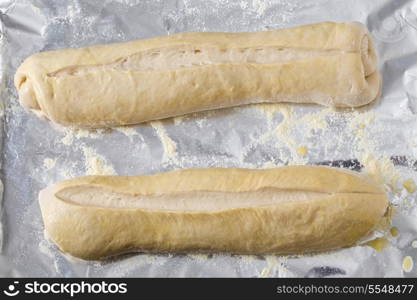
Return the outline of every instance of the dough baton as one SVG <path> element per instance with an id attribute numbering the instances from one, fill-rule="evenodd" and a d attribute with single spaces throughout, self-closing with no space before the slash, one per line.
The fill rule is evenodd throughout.
<path id="1" fill-rule="evenodd" d="M 389 203 L 384 189 L 362 174 L 323 166 L 292 166 L 273 169 L 258 170 L 225 168 L 188 169 L 144 176 L 88 176 L 60 182 L 41 191 L 39 197 L 46 232 L 52 241 L 64 252 L 76 257 L 89 260 L 96 260 L 123 253 L 135 251 L 174 252 L 225 252 L 247 254 L 294 254 L 324 251 L 350 246 L 367 236 L 386 218 Z"/>
<path id="2" fill-rule="evenodd" d="M 261 102 L 280 102 L 313 103 L 338 107 L 355 107 L 364 105 L 376 99 L 381 85 L 381 78 L 376 69 L 377 63 L 373 43 L 365 27 L 359 23 L 342 23 L 325 22 L 316 24 L 277 30 L 249 33 L 186 33 L 124 43 L 75 49 L 69 49 L 37 53 L 26 59 L 15 73 L 15 84 L 22 105 L 31 110 L 59 124 L 80 127 L 101 127 L 133 124 L 201 111 Z"/>

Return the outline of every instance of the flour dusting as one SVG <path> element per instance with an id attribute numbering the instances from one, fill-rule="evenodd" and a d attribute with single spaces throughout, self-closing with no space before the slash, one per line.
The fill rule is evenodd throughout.
<path id="1" fill-rule="evenodd" d="M 164 153 L 163 151 L 162 163 L 173 162 L 177 162 L 177 144 L 168 136 L 165 128 L 161 121 L 154 121 L 149 123 L 151 124 L 151 125 L 155 130 L 162 144 L 163 149 Z"/>

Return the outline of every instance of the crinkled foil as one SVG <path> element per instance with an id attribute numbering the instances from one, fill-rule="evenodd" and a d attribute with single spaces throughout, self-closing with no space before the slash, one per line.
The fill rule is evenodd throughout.
<path id="1" fill-rule="evenodd" d="M 417 269 L 410 264 L 410 257 L 417 262 L 417 206 L 416 202 L 417 110 L 417 2 L 404 0 L 342 0 L 252 1 L 240 0 L 112 1 L 53 1 L 33 0 L 29 1 L 4 1 L 0 2 L 1 58 L 0 62 L 2 118 L 2 179 L 4 190 L 1 212 L 1 235 L 0 276 L 137 276 L 256 277 L 395 276 L 416 277 Z M 383 75 L 384 85 L 380 100 L 367 107 L 357 110 L 338 111 L 316 106 L 279 104 L 275 105 L 255 105 L 196 114 L 131 127 L 92 131 L 63 129 L 40 119 L 19 107 L 12 81 L 15 70 L 24 58 L 38 51 L 119 42 L 189 31 L 253 31 L 282 28 L 327 20 L 336 21 L 359 21 L 366 24 L 374 38 L 379 55 L 379 67 Z M 39 190 L 56 181 L 88 174 L 118 174 L 122 175 L 149 174 L 173 169 L 220 166 L 225 167 L 266 168 L 288 164 L 329 164 L 363 170 L 385 184 L 396 212 L 393 218 L 393 228 L 376 232 L 368 244 L 316 255 L 283 257 L 273 256 L 132 254 L 103 262 L 86 262 L 67 257 L 45 238 L 37 197 Z"/>

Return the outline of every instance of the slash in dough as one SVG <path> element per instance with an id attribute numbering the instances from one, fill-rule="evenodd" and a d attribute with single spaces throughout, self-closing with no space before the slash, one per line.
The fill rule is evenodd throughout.
<path id="1" fill-rule="evenodd" d="M 18 91 L 21 105 L 59 124 L 80 127 L 101 127 L 133 124 L 195 112 L 259 102 L 279 102 L 312 103 L 338 107 L 355 107 L 364 105 L 376 99 L 381 85 L 373 43 L 365 27 L 359 23 L 340 23 L 325 22 L 286 29 L 249 33 L 186 33 L 124 43 L 75 49 L 51 51 L 34 54 L 25 60 L 15 73 L 15 85 Z"/>
<path id="2" fill-rule="evenodd" d="M 380 224 L 388 210 L 388 200 L 384 189 L 360 173 L 344 171 L 334 168 L 315 166 L 293 166 L 273 169 L 257 170 L 228 168 L 188 169 L 146 176 L 88 176 L 60 182 L 41 191 L 39 195 L 41 210 L 47 234 L 62 251 L 76 257 L 89 260 L 96 260 L 123 253 L 135 251 L 180 252 L 226 252 L 246 254 L 295 254 L 330 250 L 350 246 L 366 236 Z"/>

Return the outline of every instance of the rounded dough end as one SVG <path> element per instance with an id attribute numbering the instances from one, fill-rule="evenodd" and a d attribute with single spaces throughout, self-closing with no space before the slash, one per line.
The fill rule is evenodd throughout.
<path id="1" fill-rule="evenodd" d="M 21 105 L 25 107 L 26 108 L 33 110 L 41 110 L 34 91 L 33 86 L 29 79 L 25 76 L 20 80 L 20 81 L 18 89 L 19 98 Z"/>

